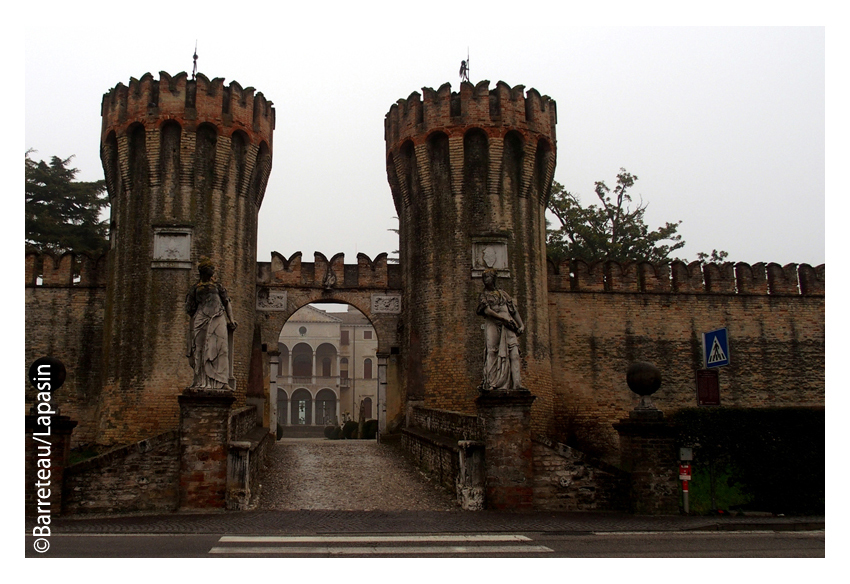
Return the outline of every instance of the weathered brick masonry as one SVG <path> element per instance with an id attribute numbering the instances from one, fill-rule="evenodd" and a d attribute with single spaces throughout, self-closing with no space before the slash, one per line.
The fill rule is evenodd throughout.
<path id="1" fill-rule="evenodd" d="M 477 84 L 463 83 L 455 94 L 448 83 L 436 90 L 425 88 L 392 106 L 385 119 L 387 173 L 400 223 L 400 258 L 404 299 L 402 351 L 404 382 L 409 399 L 423 400 L 426 407 L 472 413 L 481 377 L 484 346 L 480 317 L 474 313 L 483 287 L 474 250 L 478 244 L 506 250 L 507 260 L 502 268 L 503 286 L 515 300 L 528 329 L 520 339 L 523 364 L 523 384 L 537 395 L 531 419 L 536 431 L 550 431 L 553 402 L 546 289 L 545 212 L 555 165 L 555 103 L 548 97 L 500 82 L 491 91 L 488 80 Z"/>
<path id="2" fill-rule="evenodd" d="M 184 72 L 174 77 L 162 72 L 158 81 L 148 74 L 115 87 L 103 97 L 101 155 L 111 207 L 111 242 L 104 314 L 103 371 L 98 440 L 105 443 L 124 443 L 176 426 L 178 417 L 177 395 L 191 380 L 186 362 L 187 318 L 183 307 L 188 286 L 197 279 L 196 267 L 201 256 L 209 256 L 217 267 L 216 277 L 229 290 L 235 320 L 243 326 L 236 328 L 233 357 L 237 404 L 244 404 L 254 330 L 257 217 L 271 168 L 272 137 L 275 121 L 273 105 L 253 89 L 199 75 L 191 81 Z M 174 241 L 187 239 L 183 258 Z M 158 238 L 164 245 L 156 250 Z"/>
<path id="3" fill-rule="evenodd" d="M 633 361 L 648 361 L 661 368 L 662 386 L 652 399 L 667 415 L 681 408 L 696 406 L 695 370 L 703 368 L 701 333 L 728 327 L 731 353 L 730 365 L 719 369 L 721 404 L 728 407 L 824 406 L 825 400 L 825 266 L 761 264 L 686 264 L 679 262 L 668 265 L 599 263 L 588 267 L 583 261 L 556 265 L 550 263 L 549 277 L 553 375 L 556 389 L 556 427 L 563 427 L 569 417 L 593 422 L 609 431 L 612 441 L 618 439 L 610 425 L 627 416 L 639 400 L 626 386 L 625 372 Z"/>
<path id="4" fill-rule="evenodd" d="M 53 255 L 28 252 L 25 256 L 25 310 L 26 332 L 25 357 L 27 365 L 44 356 L 56 356 L 66 365 L 67 380 L 53 395 L 62 413 L 79 423 L 72 436 L 72 444 L 95 443 L 97 435 L 97 405 L 101 387 L 102 341 L 105 291 L 106 257 L 92 259 L 85 255 L 65 254 L 59 258 Z M 25 385 L 27 408 L 36 401 L 36 390 L 26 378 Z"/>

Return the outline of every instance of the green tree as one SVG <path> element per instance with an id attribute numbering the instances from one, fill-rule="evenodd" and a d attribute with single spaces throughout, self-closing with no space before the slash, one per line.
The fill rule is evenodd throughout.
<path id="1" fill-rule="evenodd" d="M 108 249 L 107 222 L 100 220 L 100 213 L 109 204 L 105 192 L 105 184 L 103 180 L 91 182 L 79 182 L 74 180 L 79 169 L 68 167 L 73 156 L 63 159 L 53 156 L 49 164 L 43 161 L 36 162 L 30 158 L 31 150 L 25 154 L 25 240 L 27 245 L 46 251 L 61 253 L 68 251 L 89 253 L 95 255 Z"/>
<path id="2" fill-rule="evenodd" d="M 595 182 L 595 192 L 599 200 L 599 205 L 592 204 L 585 208 L 581 205 L 577 196 L 565 190 L 558 182 L 554 182 L 548 208 L 560 223 L 560 228 L 547 230 L 547 252 L 554 260 L 579 259 L 589 262 L 601 260 L 666 262 L 671 260 L 670 254 L 686 245 L 677 231 L 681 222 L 669 223 L 652 231 L 645 225 L 644 216 L 647 204 L 642 201 L 633 207 L 629 190 L 639 178 L 621 168 L 617 178 L 617 184 L 613 191 L 602 181 Z"/>

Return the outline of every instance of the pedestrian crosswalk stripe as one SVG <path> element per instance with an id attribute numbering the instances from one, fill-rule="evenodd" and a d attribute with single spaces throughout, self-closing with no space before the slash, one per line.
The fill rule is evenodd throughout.
<path id="1" fill-rule="evenodd" d="M 554 551 L 546 546 L 534 545 L 492 545 L 470 546 L 350 546 L 344 547 L 326 546 L 304 547 L 297 546 L 285 547 L 252 546 L 242 547 L 231 546 L 223 547 L 215 547 L 210 550 L 209 554 L 270 554 L 293 555 L 399 555 L 432 554 L 500 554 L 550 553 Z"/>
<path id="2" fill-rule="evenodd" d="M 430 534 L 426 535 L 366 535 L 362 536 L 350 535 L 285 536 L 224 536 L 219 539 L 219 543 L 358 543 L 423 542 L 519 542 L 532 541 L 527 537 L 522 535 L 506 534 L 495 534 L 491 535 L 479 534 Z"/>
<path id="3" fill-rule="evenodd" d="M 512 534 L 401 534 L 397 535 L 312 535 L 290 536 L 283 535 L 267 536 L 222 536 L 218 541 L 218 545 L 209 550 L 209 554 L 297 555 L 425 555 L 448 554 L 508 554 L 553 553 L 552 549 L 539 545 L 528 545 L 533 540 L 525 535 Z M 251 544 L 291 544 L 287 545 L 255 545 Z"/>

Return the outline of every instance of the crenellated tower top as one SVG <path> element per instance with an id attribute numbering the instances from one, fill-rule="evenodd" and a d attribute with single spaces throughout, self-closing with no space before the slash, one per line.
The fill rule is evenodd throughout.
<path id="1" fill-rule="evenodd" d="M 462 81 L 459 92 L 452 92 L 450 83 L 445 83 L 437 91 L 424 86 L 422 93 L 414 92 L 406 99 L 400 99 L 390 109 L 385 119 L 385 139 L 388 153 L 409 139 L 416 145 L 424 141 L 428 135 L 436 131 L 441 131 L 451 135 L 465 132 L 468 128 L 477 127 L 483 129 L 492 137 L 497 137 L 511 130 L 546 137 L 554 150 L 557 115 L 555 101 L 532 88 L 525 92 L 523 84 L 512 87 L 500 80 L 494 89 L 489 89 L 489 80 L 483 80 L 475 85 Z"/>
<path id="2" fill-rule="evenodd" d="M 526 332 L 518 341 L 523 360 L 522 382 L 538 396 L 531 423 L 541 432 L 550 423 L 553 400 L 548 344 L 549 335 L 545 238 L 545 212 L 556 164 L 556 104 L 552 99 L 522 85 L 511 87 L 500 80 L 492 90 L 486 80 L 475 85 L 464 81 L 456 93 L 447 82 L 436 91 L 427 87 L 392 105 L 385 117 L 385 130 L 387 175 L 399 219 L 401 277 L 404 296 L 402 350 L 408 357 L 401 370 L 409 399 L 423 399 L 426 406 L 462 412 L 473 412 L 481 379 L 484 340 L 476 305 L 484 288 L 480 277 L 488 267 L 497 270 L 526 323 Z"/>
<path id="3" fill-rule="evenodd" d="M 230 134 L 238 129 L 248 135 L 251 143 L 255 145 L 265 141 L 271 150 L 275 118 L 273 103 L 252 87 L 243 88 L 236 80 L 225 86 L 223 77 L 210 80 L 202 74 L 197 74 L 196 80 L 191 80 L 185 71 L 173 76 L 161 71 L 159 81 L 148 72 L 139 79 L 131 78 L 128 86 L 120 83 L 104 95 L 102 102 L 102 141 L 111 130 L 122 136 L 134 123 L 140 123 L 147 127 L 158 127 L 170 120 L 178 121 L 186 130 L 193 130 L 206 121 Z"/>

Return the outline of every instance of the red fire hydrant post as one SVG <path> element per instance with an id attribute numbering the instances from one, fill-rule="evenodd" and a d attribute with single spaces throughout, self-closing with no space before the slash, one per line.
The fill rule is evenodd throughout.
<path id="1" fill-rule="evenodd" d="M 683 503 L 685 515 L 689 513 L 689 482 L 691 479 L 691 468 L 689 462 L 681 462 L 679 470 L 679 479 L 682 481 Z"/>

